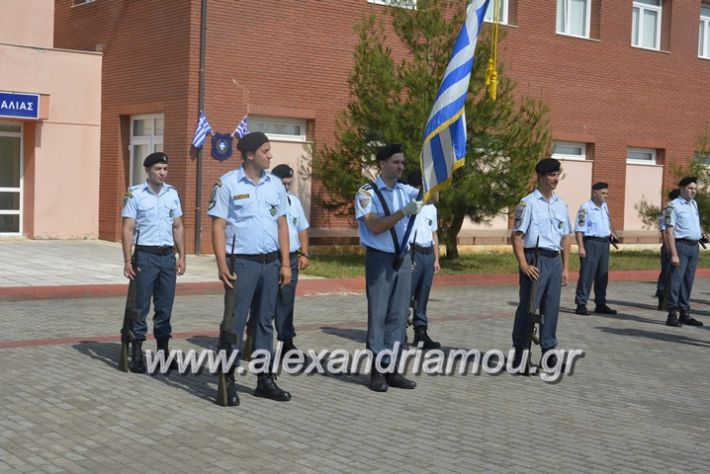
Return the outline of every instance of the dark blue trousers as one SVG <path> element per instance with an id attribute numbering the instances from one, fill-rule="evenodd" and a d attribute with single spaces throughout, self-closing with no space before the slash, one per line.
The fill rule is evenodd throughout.
<path id="1" fill-rule="evenodd" d="M 550 349 L 557 346 L 556 331 L 558 319 L 562 279 L 562 264 L 560 256 L 554 257 L 547 257 L 539 255 L 537 266 L 540 272 L 538 290 L 534 303 L 535 309 L 539 308 L 543 318 L 543 323 L 540 328 L 540 344 L 543 349 Z M 519 304 L 516 311 L 512 338 L 514 347 L 523 347 L 526 339 L 528 306 L 532 287 L 532 280 L 525 274 L 519 271 Z M 529 265 L 533 263 L 534 254 L 526 252 L 526 259 Z"/>
<path id="2" fill-rule="evenodd" d="M 139 319 L 133 323 L 133 330 L 136 340 L 141 341 L 145 340 L 147 331 L 146 317 L 150 310 L 151 296 L 153 301 L 154 312 L 153 323 L 154 321 L 153 333 L 155 338 L 170 337 L 172 332 L 170 321 L 175 292 L 176 278 L 176 265 L 175 254 L 159 255 L 139 251 L 136 256 L 136 263 L 139 270 L 136 277 L 136 308 L 138 312 Z"/>
<path id="3" fill-rule="evenodd" d="M 292 279 L 291 283 L 280 287 L 278 291 L 274 323 L 276 328 L 278 340 L 283 341 L 295 337 L 294 316 L 294 305 L 299 272 L 298 265 L 298 254 L 294 252 L 290 256 L 290 264 L 292 275 Z"/>
<path id="4" fill-rule="evenodd" d="M 699 255 L 699 248 L 697 243 L 691 244 L 676 240 L 676 247 L 680 262 L 678 266 L 671 266 L 670 289 L 668 303 L 668 309 L 686 311 L 690 310 L 690 294 L 692 290 L 696 268 L 698 263 Z"/>
<path id="5" fill-rule="evenodd" d="M 428 254 L 417 252 L 413 252 L 414 262 L 414 266 L 411 279 L 411 297 L 414 304 L 413 327 L 427 327 L 428 325 L 426 310 L 434 275 L 434 268 L 435 256 L 433 252 Z"/>
<path id="6" fill-rule="evenodd" d="M 606 303 L 606 294 L 608 282 L 609 248 L 610 244 L 607 238 L 592 238 L 584 241 L 584 247 L 586 251 L 586 258 L 580 258 L 580 271 L 576 289 L 575 304 L 580 305 L 586 305 L 591 292 L 592 284 L 594 285 L 595 304 L 601 305 Z"/>

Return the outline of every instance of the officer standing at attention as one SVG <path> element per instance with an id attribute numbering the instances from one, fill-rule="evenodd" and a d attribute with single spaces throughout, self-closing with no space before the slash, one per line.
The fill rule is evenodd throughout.
<path id="1" fill-rule="evenodd" d="M 413 345 L 417 346 L 421 343 L 423 349 L 439 349 L 441 344 L 431 339 L 428 334 L 428 320 L 426 310 L 434 275 L 440 273 L 440 261 L 437 231 L 438 227 L 437 220 L 437 210 L 434 204 L 429 203 L 423 206 L 420 213 L 416 216 L 410 239 L 413 267 L 411 289 L 411 302 L 413 309 L 413 318 L 414 336 Z M 409 185 L 418 189 L 422 186 L 422 173 L 418 170 L 412 172 L 408 177 Z M 438 201 L 438 195 L 433 200 Z"/>
<path id="2" fill-rule="evenodd" d="M 130 187 L 124 198 L 122 214 L 122 245 L 124 261 L 124 276 L 130 279 L 136 279 L 136 309 L 139 315 L 132 327 L 134 338 L 129 368 L 131 372 L 144 373 L 146 369 L 142 346 L 147 330 L 146 317 L 150 309 L 150 301 L 152 295 L 154 310 L 154 325 L 153 332 L 157 342 L 158 351 L 164 351 L 166 358 L 172 330 L 170 321 L 175 292 L 176 275 L 183 275 L 187 267 L 184 244 L 184 230 L 180 200 L 175 188 L 165 183 L 168 171 L 168 156 L 160 151 L 147 156 L 143 163 L 148 176 L 146 182 Z M 131 248 L 135 231 L 139 232 L 139 240 L 135 248 L 137 273 L 133 268 L 131 261 Z M 174 257 L 177 246 L 178 260 Z"/>
<path id="3" fill-rule="evenodd" d="M 575 304 L 577 305 L 575 313 L 581 315 L 590 315 L 586 305 L 594 282 L 595 305 L 594 313 L 615 315 L 617 311 L 610 308 L 606 305 L 606 293 L 608 282 L 609 251 L 611 232 L 610 216 L 607 204 L 608 194 L 608 184 L 604 182 L 597 182 L 592 187 L 592 194 L 591 199 L 582 204 L 579 209 L 575 231 L 576 240 L 579 248 L 580 270 L 576 290 Z"/>
<path id="4" fill-rule="evenodd" d="M 266 135 L 260 132 L 253 132 L 244 136 L 237 145 L 244 161 L 242 166 L 222 176 L 214 186 L 207 213 L 212 217 L 212 237 L 219 277 L 227 288 L 235 288 L 235 306 L 233 316 L 233 330 L 241 347 L 248 314 L 254 319 L 254 349 L 272 351 L 273 344 L 272 327 L 279 284 L 286 285 L 291 282 L 291 268 L 289 264 L 289 241 L 286 217 L 288 203 L 286 191 L 280 180 L 267 171 L 272 157 L 270 144 Z M 276 386 L 274 374 L 268 371 L 259 375 L 255 396 L 267 398 L 278 401 L 289 401 L 292 395 Z M 238 403 L 233 370 L 227 374 L 227 396 L 232 406 Z M 227 255 L 234 256 L 234 266 L 230 268 L 227 262 Z"/>
<path id="5" fill-rule="evenodd" d="M 284 354 L 297 349 L 293 342 L 295 336 L 294 317 L 294 304 L 299 271 L 307 268 L 309 264 L 309 241 L 308 232 L 309 224 L 300 200 L 297 196 L 289 192 L 293 179 L 294 170 L 286 164 L 280 164 L 272 169 L 271 173 L 280 179 L 287 192 L 288 207 L 287 214 L 290 248 L 290 264 L 292 276 L 291 283 L 287 285 L 283 285 L 279 288 L 276 306 L 275 323 L 278 340 L 283 342 L 282 354 Z"/>
<path id="6" fill-rule="evenodd" d="M 690 316 L 690 297 L 699 256 L 698 242 L 705 237 L 701 230 L 699 214 L 697 204 L 694 198 L 697 192 L 697 177 L 685 177 L 679 181 L 680 196 L 669 203 L 664 213 L 666 241 L 670 257 L 671 266 L 670 287 L 668 302 L 668 314 L 666 325 L 679 328 L 683 324 L 694 326 L 700 326 L 704 324 Z"/>
<path id="7" fill-rule="evenodd" d="M 396 344 L 403 345 L 411 290 L 411 258 L 400 259 L 400 246 L 408 244 L 402 241 L 405 234 L 408 221 L 405 217 L 417 214 L 421 209 L 423 203 L 415 200 L 419 190 L 398 181 L 404 169 L 405 159 L 402 144 L 389 144 L 378 149 L 376 157 L 380 168 L 380 174 L 374 182 L 361 186 L 355 198 L 355 215 L 359 228 L 360 242 L 366 249 L 365 263 L 368 310 L 367 347 L 375 357 L 385 349 L 394 350 Z M 382 393 L 390 387 L 413 389 L 417 384 L 396 371 L 385 374 L 381 372 L 373 361 L 369 389 Z M 382 364 L 397 364 L 397 361 L 386 360 L 382 357 Z"/>
<path id="8" fill-rule="evenodd" d="M 658 310 L 667 310 L 666 306 L 667 302 L 666 297 L 666 292 L 671 270 L 670 256 L 668 250 L 668 245 L 666 241 L 665 230 L 666 230 L 664 213 L 662 211 L 658 221 L 662 245 L 660 252 L 661 271 L 658 278 L 656 296 L 658 299 Z M 668 195 L 668 204 L 680 195 L 680 191 L 677 189 L 673 189 Z"/>
<path id="9" fill-rule="evenodd" d="M 544 322 L 540 330 L 540 344 L 543 354 L 557 346 L 556 330 L 558 321 L 561 287 L 567 285 L 571 226 L 569 219 L 567 204 L 554 193 L 560 179 L 560 161 L 550 158 L 545 158 L 537 163 L 535 170 L 537 174 L 537 189 L 522 199 L 516 210 L 513 230 L 511 235 L 512 245 L 519 267 L 519 304 L 516 311 L 512 338 L 515 351 L 514 366 L 519 366 L 522 360 L 526 341 L 528 303 L 530 298 L 533 280 L 539 280 L 536 305 L 544 315 Z M 557 361 L 553 354 L 548 357 L 548 366 L 552 367 L 556 365 Z M 537 252 L 538 258 L 538 266 L 531 265 Z"/>

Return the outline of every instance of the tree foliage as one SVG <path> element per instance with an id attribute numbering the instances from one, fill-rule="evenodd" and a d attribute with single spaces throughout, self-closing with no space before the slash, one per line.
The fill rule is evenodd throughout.
<path id="1" fill-rule="evenodd" d="M 396 40 L 387 38 L 385 21 L 372 16 L 364 17 L 357 26 L 359 40 L 354 53 L 354 66 L 349 80 L 350 98 L 347 108 L 338 116 L 336 145 L 322 148 L 314 163 L 314 175 L 327 189 L 326 206 L 351 212 L 353 199 L 359 187 L 373 178 L 365 170 L 376 170 L 375 150 L 380 144 L 392 142 L 404 144 L 408 171 L 419 167 L 423 131 L 451 53 L 453 43 L 465 17 L 466 2 L 447 0 L 417 0 L 417 9 L 387 8 Z M 447 258 L 457 258 L 456 238 L 467 216 L 475 222 L 485 222 L 511 207 L 530 190 L 535 162 L 549 150 L 550 137 L 547 124 L 547 107 L 539 101 L 524 97 L 517 100 L 514 96 L 514 82 L 505 75 L 504 67 L 498 66 L 498 98 L 493 102 L 485 92 L 485 69 L 491 53 L 490 25 L 485 25 L 478 42 L 466 109 L 468 142 L 466 164 L 454 173 L 452 185 L 441 193 L 439 206 L 440 239 L 447 245 Z M 402 59 L 394 59 L 393 45 L 405 49 Z"/>

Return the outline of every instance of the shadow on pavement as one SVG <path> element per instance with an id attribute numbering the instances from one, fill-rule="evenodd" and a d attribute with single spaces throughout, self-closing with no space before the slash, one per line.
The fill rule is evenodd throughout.
<path id="1" fill-rule="evenodd" d="M 710 342 L 691 338 L 680 334 L 671 334 L 640 329 L 626 328 L 597 327 L 600 331 L 621 336 L 642 337 L 668 342 L 678 343 L 701 347 L 710 347 Z"/>
<path id="2" fill-rule="evenodd" d="M 333 327 L 322 327 L 321 331 L 326 334 L 338 336 L 347 339 L 364 344 L 366 343 L 367 331 L 360 329 L 341 328 Z"/>

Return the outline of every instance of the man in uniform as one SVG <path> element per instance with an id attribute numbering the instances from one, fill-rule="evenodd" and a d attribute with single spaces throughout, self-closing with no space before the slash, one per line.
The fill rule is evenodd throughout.
<path id="1" fill-rule="evenodd" d="M 379 176 L 374 182 L 362 186 L 355 197 L 355 216 L 358 222 L 361 245 L 366 248 L 366 286 L 368 305 L 367 347 L 375 357 L 384 350 L 394 350 L 396 345 L 401 346 L 405 333 L 411 289 L 411 261 L 408 257 L 401 260 L 400 246 L 408 243 L 402 242 L 408 221 L 405 217 L 417 214 L 421 209 L 422 203 L 416 200 L 418 190 L 398 181 L 404 169 L 405 158 L 401 144 L 390 144 L 379 148 L 376 156 L 381 170 Z M 396 371 L 383 374 L 373 361 L 369 386 L 373 391 L 384 392 L 390 387 L 413 389 L 417 384 Z M 397 361 L 385 360 L 384 356 L 380 358 L 383 364 L 396 365 Z M 394 354 L 395 360 L 399 354 Z"/>
<path id="2" fill-rule="evenodd" d="M 662 245 L 660 253 L 661 267 L 661 271 L 658 278 L 656 296 L 658 299 L 658 310 L 666 310 L 667 301 L 666 300 L 666 294 L 668 282 L 671 271 L 670 256 L 668 250 L 668 245 L 666 240 L 665 231 L 666 230 L 664 212 L 661 212 L 658 223 Z M 680 195 L 680 191 L 677 189 L 673 189 L 668 195 L 668 204 Z"/>
<path id="3" fill-rule="evenodd" d="M 526 348 L 528 321 L 528 304 L 534 280 L 539 280 L 539 284 L 535 304 L 544 315 L 544 322 L 540 329 L 540 344 L 543 354 L 557 346 L 556 332 L 559 310 L 561 286 L 567 286 L 571 227 L 566 203 L 554 193 L 560 179 L 560 163 L 557 159 L 547 158 L 538 162 L 535 168 L 538 182 L 537 189 L 522 199 L 516 210 L 513 230 L 511 235 L 512 245 L 519 267 L 519 304 L 516 311 L 512 337 L 515 354 L 513 366 L 520 366 Z M 556 358 L 553 354 L 548 356 L 547 365 L 553 368 L 557 363 Z M 532 265 L 536 253 L 538 257 L 538 267 Z"/>
<path id="4" fill-rule="evenodd" d="M 282 354 L 286 354 L 293 350 L 297 350 L 293 342 L 295 336 L 294 319 L 294 304 L 299 271 L 307 268 L 309 264 L 309 242 L 308 231 L 309 225 L 300 199 L 295 195 L 289 192 L 293 179 L 294 170 L 286 164 L 281 164 L 273 168 L 272 174 L 279 178 L 287 191 L 288 208 L 287 214 L 290 248 L 290 264 L 292 276 L 291 284 L 280 286 L 277 299 L 275 318 L 275 324 L 278 340 L 283 342 Z"/>
<path id="5" fill-rule="evenodd" d="M 439 349 L 441 344 L 431 339 L 428 334 L 428 320 L 426 310 L 434 275 L 440 271 L 439 250 L 437 231 L 437 210 L 434 204 L 429 203 L 423 206 L 420 212 L 416 217 L 414 226 L 411 232 L 410 241 L 413 269 L 411 287 L 411 304 L 413 309 L 414 345 L 418 347 L 421 342 L 423 349 Z M 418 189 L 422 187 L 422 179 L 421 172 L 417 170 L 411 173 L 408 177 L 409 185 Z"/>
<path id="6" fill-rule="evenodd" d="M 701 230 L 699 214 L 697 204 L 694 198 L 697 192 L 697 177 L 685 177 L 679 181 L 680 196 L 669 203 L 664 212 L 665 232 L 671 264 L 670 289 L 668 301 L 668 314 L 666 325 L 679 328 L 683 324 L 694 326 L 703 326 L 701 322 L 690 316 L 690 297 L 699 256 L 698 242 L 704 237 Z"/>
<path id="7" fill-rule="evenodd" d="M 130 187 L 125 196 L 122 214 L 122 243 L 124 262 L 124 276 L 130 279 L 136 279 L 136 309 L 139 317 L 132 327 L 134 337 L 129 368 L 131 372 L 144 373 L 146 369 L 142 346 L 147 330 L 146 317 L 149 311 L 152 295 L 154 310 L 154 333 L 158 350 L 168 355 L 168 344 L 172 330 L 170 321 L 175 292 L 176 276 L 185 273 L 186 263 L 181 205 L 177 191 L 165 182 L 168 171 L 168 156 L 160 151 L 147 156 L 143 163 L 148 176 L 146 182 Z M 131 262 L 131 248 L 136 230 L 139 237 L 135 247 L 137 272 Z M 174 257 L 177 246 L 178 260 Z"/>
<path id="8" fill-rule="evenodd" d="M 615 315 L 617 311 L 610 308 L 606 305 L 606 293 L 608 281 L 609 250 L 611 234 L 611 223 L 607 204 L 608 194 L 608 184 L 604 182 L 597 182 L 592 187 L 592 194 L 591 199 L 582 204 L 579 209 L 575 231 L 576 240 L 579 248 L 580 270 L 576 290 L 575 304 L 577 305 L 575 313 L 581 315 L 590 315 L 586 304 L 594 282 L 595 305 L 595 313 Z"/>
<path id="9" fill-rule="evenodd" d="M 254 349 L 272 352 L 273 342 L 272 327 L 279 284 L 288 285 L 291 280 L 291 268 L 289 264 L 289 242 L 286 216 L 288 203 L 286 191 L 278 178 L 267 172 L 272 158 L 270 143 L 262 132 L 253 132 L 244 136 L 237 145 L 244 160 L 242 167 L 229 172 L 221 177 L 214 186 L 207 213 L 212 217 L 212 236 L 219 277 L 227 288 L 235 288 L 235 306 L 233 314 L 233 330 L 241 347 L 248 314 L 253 318 Z M 291 395 L 277 386 L 273 374 L 269 371 L 259 375 L 255 395 L 279 401 L 291 400 Z M 234 370 L 227 372 L 227 397 L 229 406 L 238 405 L 239 401 L 234 380 Z M 233 256 L 234 266 L 229 268 L 226 255 Z"/>

